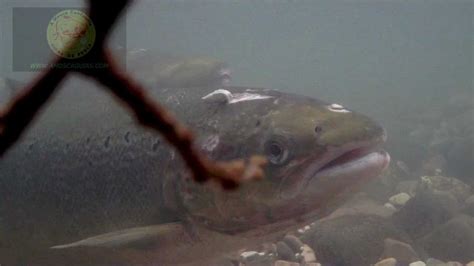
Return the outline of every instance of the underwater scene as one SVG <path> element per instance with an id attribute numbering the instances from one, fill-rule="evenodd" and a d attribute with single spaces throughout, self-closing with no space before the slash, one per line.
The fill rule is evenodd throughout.
<path id="1" fill-rule="evenodd" d="M 0 266 L 86 265 L 309 266 L 474 266 L 474 2 L 469 0 L 388 0 L 168 0 L 66 1 L 0 0 L 0 215 Z"/>

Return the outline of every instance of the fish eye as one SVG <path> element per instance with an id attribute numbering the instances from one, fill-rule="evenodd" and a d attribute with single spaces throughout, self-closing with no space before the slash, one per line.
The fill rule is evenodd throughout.
<path id="1" fill-rule="evenodd" d="M 280 143 L 276 141 L 270 141 L 266 143 L 265 148 L 265 152 L 267 156 L 269 161 L 273 164 L 279 165 L 283 164 L 287 161 L 288 157 L 288 150 Z"/>

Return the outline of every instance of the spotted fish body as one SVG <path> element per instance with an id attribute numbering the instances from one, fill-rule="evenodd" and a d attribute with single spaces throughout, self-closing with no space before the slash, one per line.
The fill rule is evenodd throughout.
<path id="1" fill-rule="evenodd" d="M 180 89 L 157 89 L 151 94 L 172 111 L 196 132 L 198 146 L 212 159 L 223 160 L 246 158 L 255 154 L 266 155 L 269 161 L 264 180 L 244 185 L 234 192 L 224 192 L 214 184 L 199 185 L 191 181 L 189 172 L 176 152 L 159 136 L 137 126 L 129 114 L 106 95 L 97 92 L 64 94 L 62 99 L 48 107 L 24 137 L 0 162 L 0 261 L 57 264 L 76 260 L 80 263 L 138 263 L 192 261 L 253 243 L 267 235 L 280 235 L 293 226 L 312 221 L 332 210 L 351 194 L 354 188 L 376 176 L 388 165 L 389 157 L 385 152 L 374 149 L 387 138 L 382 127 L 369 118 L 338 105 L 268 89 L 233 87 L 217 88 L 205 87 Z M 230 244 L 224 248 L 221 244 L 221 240 Z"/>

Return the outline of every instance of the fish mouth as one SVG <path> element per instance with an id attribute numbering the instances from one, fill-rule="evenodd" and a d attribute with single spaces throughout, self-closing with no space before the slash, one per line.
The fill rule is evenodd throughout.
<path id="1" fill-rule="evenodd" d="M 311 179 L 326 178 L 332 178 L 352 175 L 350 176 L 372 175 L 376 174 L 377 175 L 388 167 L 390 160 L 390 156 L 385 150 L 377 150 L 376 147 L 363 147 L 359 148 L 355 148 L 341 154 L 318 169 Z"/>
<path id="2" fill-rule="evenodd" d="M 381 137 L 374 140 L 350 144 L 333 150 L 329 149 L 324 157 L 312 161 L 309 158 L 307 166 L 301 174 L 287 176 L 280 185 L 280 197 L 286 199 L 305 197 L 318 196 L 326 193 L 321 191 L 322 187 L 352 187 L 365 182 L 381 174 L 388 166 L 390 162 L 390 155 L 385 151 L 380 149 L 380 145 L 386 141 L 385 133 Z"/>

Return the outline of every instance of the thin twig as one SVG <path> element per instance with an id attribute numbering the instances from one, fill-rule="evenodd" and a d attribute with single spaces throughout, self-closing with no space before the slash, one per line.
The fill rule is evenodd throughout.
<path id="1" fill-rule="evenodd" d="M 0 158 L 16 142 L 42 106 L 46 103 L 59 84 L 69 72 L 75 71 L 95 79 L 110 90 L 119 100 L 133 112 L 138 122 L 161 133 L 179 152 L 185 162 L 192 171 L 197 182 L 202 182 L 212 179 L 221 183 L 224 188 L 234 188 L 242 181 L 264 177 L 262 168 L 266 161 L 263 157 L 254 156 L 247 162 L 240 160 L 225 162 L 212 162 L 195 148 L 191 131 L 177 121 L 171 113 L 150 98 L 142 87 L 130 77 L 120 70 L 108 54 L 105 43 L 107 36 L 122 10 L 128 5 L 129 0 L 120 0 L 110 4 L 103 1 L 95 1 L 89 0 L 89 17 L 94 23 L 96 34 L 95 44 L 91 51 L 83 57 L 74 60 L 74 63 L 104 63 L 107 67 L 100 69 L 75 69 L 63 70 L 53 67 L 37 79 L 30 87 L 26 88 L 24 93 L 17 97 L 6 110 L 0 113 Z M 53 61 L 52 67 L 57 63 L 67 63 L 72 61 L 64 58 L 58 58 Z"/>

